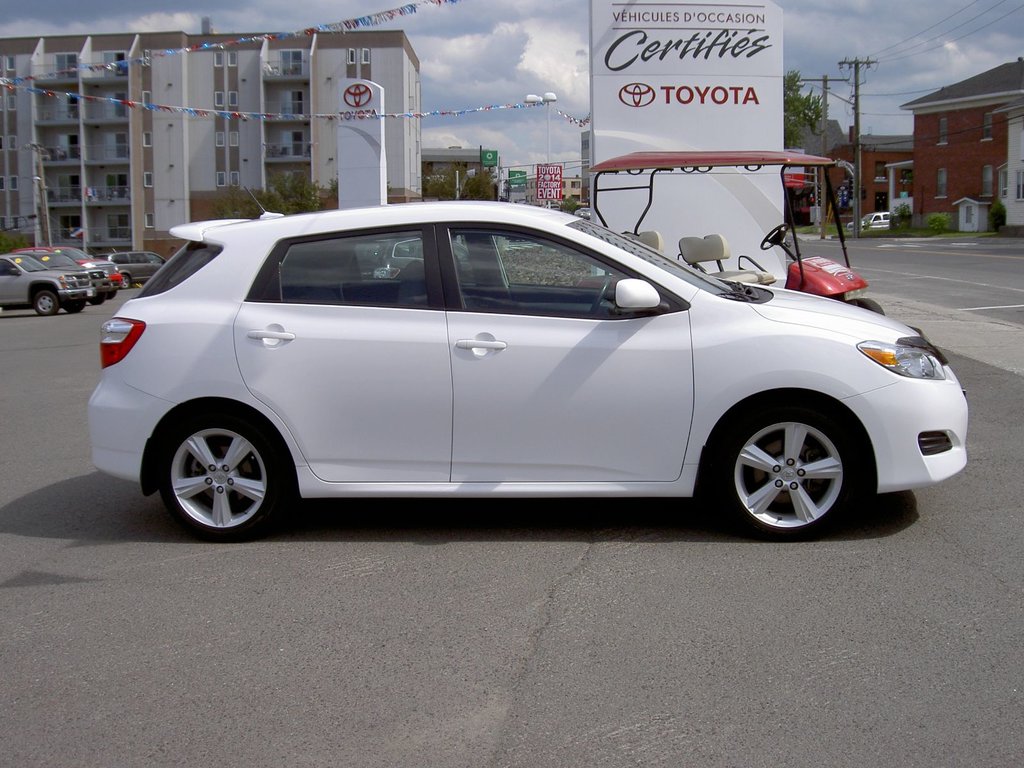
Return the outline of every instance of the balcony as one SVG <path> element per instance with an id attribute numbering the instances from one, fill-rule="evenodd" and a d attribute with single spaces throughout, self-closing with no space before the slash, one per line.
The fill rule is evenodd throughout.
<path id="1" fill-rule="evenodd" d="M 77 59 L 69 59 L 65 58 L 58 61 L 57 56 L 45 56 L 40 64 L 32 65 L 32 76 L 35 84 L 61 85 L 77 84 L 79 80 L 79 72 Z"/>
<path id="2" fill-rule="evenodd" d="M 293 101 L 289 100 L 280 102 L 276 111 L 277 114 L 288 116 L 296 120 L 309 119 L 305 114 L 305 105 L 303 101 Z M 278 123 L 284 121 L 288 121 L 289 118 L 278 118 L 273 122 Z"/>
<path id="3" fill-rule="evenodd" d="M 105 103 L 89 103 L 87 107 L 85 116 L 87 121 L 98 122 L 127 122 L 128 118 L 128 109 L 126 105 Z"/>
<path id="4" fill-rule="evenodd" d="M 311 154 L 311 142 L 289 142 L 278 144 L 265 144 L 265 159 L 269 162 L 276 162 L 285 161 L 298 162 L 309 161 Z"/>
<path id="5" fill-rule="evenodd" d="M 101 227 L 90 231 L 90 246 L 107 246 L 131 244 L 131 227 Z"/>
<path id="6" fill-rule="evenodd" d="M 63 164 L 67 165 L 71 164 L 78 165 L 81 158 L 80 146 L 44 146 L 45 153 L 44 158 L 48 166 L 56 164 Z"/>
<path id="7" fill-rule="evenodd" d="M 128 144 L 119 144 L 117 145 L 92 145 L 87 147 L 86 156 L 86 161 L 93 163 L 107 162 L 108 163 L 125 163 L 129 162 L 130 156 Z"/>
<path id="8" fill-rule="evenodd" d="M 110 62 L 104 61 L 87 63 L 83 63 L 82 68 L 82 77 L 92 79 L 123 79 L 127 78 L 128 72 L 128 62 L 124 60 Z"/>
<path id="9" fill-rule="evenodd" d="M 98 203 L 128 205 L 130 204 L 130 186 L 87 186 L 85 190 L 86 201 L 90 203 Z"/>
<path id="10" fill-rule="evenodd" d="M 38 110 L 36 118 L 37 125 L 78 124 L 80 112 L 78 105 L 63 105 L 56 107 L 51 107 Z"/>
<path id="11" fill-rule="evenodd" d="M 309 73 L 309 63 L 305 58 L 298 60 L 287 58 L 274 58 L 267 60 L 264 64 L 264 78 L 278 80 L 297 80 L 308 79 Z"/>
<path id="12" fill-rule="evenodd" d="M 52 205 L 68 205 L 66 204 L 80 205 L 82 201 L 82 188 L 78 186 L 47 187 L 47 196 L 48 202 Z"/>

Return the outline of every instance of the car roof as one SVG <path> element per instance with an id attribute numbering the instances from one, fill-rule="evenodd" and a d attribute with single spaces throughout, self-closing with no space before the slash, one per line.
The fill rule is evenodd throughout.
<path id="1" fill-rule="evenodd" d="M 173 226 L 169 232 L 173 237 L 200 242 L 225 242 L 236 237 L 243 239 L 253 235 L 272 239 L 387 226 L 416 225 L 438 221 L 459 221 L 489 223 L 505 223 L 546 228 L 557 222 L 567 223 L 577 221 L 578 217 L 559 211 L 533 206 L 491 201 L 439 201 L 432 202 L 395 204 L 346 209 L 328 210 L 257 219 L 238 219 L 199 221 Z"/>

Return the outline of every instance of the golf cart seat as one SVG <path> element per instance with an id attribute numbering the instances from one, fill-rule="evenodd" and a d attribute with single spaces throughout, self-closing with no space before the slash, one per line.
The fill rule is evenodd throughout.
<path id="1" fill-rule="evenodd" d="M 684 237 L 679 240 L 679 254 L 682 259 L 702 272 L 721 279 L 739 282 L 769 285 L 776 281 L 775 275 L 763 269 L 749 257 L 741 256 L 740 261 L 747 259 L 755 268 L 747 269 L 725 270 L 724 263 L 731 255 L 729 244 L 721 234 L 710 234 L 703 237 Z M 718 271 L 712 271 L 705 265 L 714 263 Z"/>
<path id="2" fill-rule="evenodd" d="M 655 230 L 649 230 L 645 231 L 641 231 L 637 234 L 640 241 L 652 248 L 662 253 L 664 252 L 664 240 L 660 232 Z"/>

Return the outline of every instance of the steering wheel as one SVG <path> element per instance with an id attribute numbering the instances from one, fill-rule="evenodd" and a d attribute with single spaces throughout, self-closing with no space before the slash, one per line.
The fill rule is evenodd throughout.
<path id="1" fill-rule="evenodd" d="M 784 241 L 788 228 L 788 224 L 782 223 L 774 228 L 766 234 L 760 245 L 761 250 L 766 251 L 775 246 L 779 245 Z"/>
<path id="2" fill-rule="evenodd" d="M 606 294 L 613 280 L 612 275 L 607 275 L 604 279 L 599 291 L 598 292 L 590 309 L 590 315 L 597 315 L 601 314 L 602 304 L 608 298 Z"/>

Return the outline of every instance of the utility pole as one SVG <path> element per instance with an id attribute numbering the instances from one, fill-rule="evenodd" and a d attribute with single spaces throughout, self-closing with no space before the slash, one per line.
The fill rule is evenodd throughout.
<path id="1" fill-rule="evenodd" d="M 48 197 L 43 162 L 44 156 L 49 157 L 49 152 L 46 147 L 36 143 L 30 143 L 25 145 L 34 151 L 36 162 L 36 175 L 38 203 L 37 207 L 41 238 L 46 246 L 52 246 L 52 240 L 49 213 Z"/>
<path id="2" fill-rule="evenodd" d="M 821 140 L 821 155 L 826 157 L 828 152 L 827 139 L 828 113 L 829 83 L 830 78 L 827 74 L 818 79 L 806 78 L 800 82 L 821 82 L 823 91 L 822 102 Z M 818 170 L 816 177 L 816 193 L 815 198 L 818 206 L 820 239 L 826 239 L 826 209 L 828 201 L 823 199 L 826 187 L 825 178 L 828 170 L 823 167 Z M 848 79 L 841 79 L 841 82 L 848 82 Z M 838 221 L 838 212 L 834 212 L 836 216 Z"/>
<path id="3" fill-rule="evenodd" d="M 854 209 L 853 232 L 854 237 L 860 237 L 861 203 L 861 180 L 862 176 L 860 132 L 860 97 L 859 92 L 861 67 L 869 67 L 878 62 L 869 58 L 864 60 L 858 59 L 839 61 L 840 68 L 847 67 L 852 68 L 854 75 L 854 134 L 853 138 L 854 168 L 854 188 L 853 193 Z"/>

